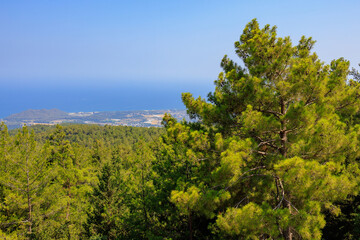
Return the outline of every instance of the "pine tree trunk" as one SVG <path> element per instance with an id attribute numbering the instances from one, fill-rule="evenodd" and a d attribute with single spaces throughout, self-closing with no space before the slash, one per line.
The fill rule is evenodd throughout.
<path id="1" fill-rule="evenodd" d="M 142 195 L 143 207 L 143 211 L 145 223 L 145 228 L 144 237 L 146 236 L 146 232 L 148 229 L 148 225 L 147 210 L 145 196 L 146 196 L 145 191 L 145 183 L 144 170 L 144 166 L 142 166 L 141 176 L 142 180 L 141 179 L 142 183 Z"/>
<path id="2" fill-rule="evenodd" d="M 287 146 L 288 142 L 287 135 L 287 128 L 285 120 L 281 120 L 280 122 L 281 124 L 281 128 L 279 133 L 281 144 L 280 152 L 283 157 L 286 158 L 287 156 Z M 291 230 L 291 226 L 289 226 L 284 232 L 284 238 L 287 240 L 292 240 L 293 238 L 293 234 Z M 283 117 L 286 113 L 286 108 L 284 100 L 281 97 L 280 104 L 281 110 L 281 114 Z M 291 215 L 291 207 L 290 202 L 286 201 L 284 204 L 284 208 L 288 208 Z"/>
<path id="3" fill-rule="evenodd" d="M 67 188 L 68 192 L 68 197 L 67 208 L 66 217 L 66 221 L 70 221 L 70 204 L 71 194 L 70 187 L 71 189 L 70 181 L 68 178 L 68 182 L 67 186 L 68 184 L 68 190 Z"/>
<path id="4" fill-rule="evenodd" d="M 293 238 L 293 234 L 291 230 L 291 226 L 289 226 L 286 230 L 285 235 L 286 233 L 286 240 L 292 240 Z M 291 213 L 291 204 L 288 202 L 287 201 L 285 205 L 287 205 L 285 206 L 289 209 L 290 215 Z"/>
<path id="5" fill-rule="evenodd" d="M 32 232 L 32 211 L 31 200 L 29 192 L 27 198 L 28 202 L 28 209 L 29 227 L 28 229 L 30 235 Z"/>
<path id="6" fill-rule="evenodd" d="M 285 120 L 281 120 L 280 123 L 281 123 L 281 127 L 279 135 L 280 137 L 281 145 L 280 152 L 282 156 L 286 158 L 287 156 L 287 129 Z M 281 98 L 280 106 L 281 104 L 281 114 L 283 117 L 286 113 L 286 108 L 285 103 Z"/>
<path id="7" fill-rule="evenodd" d="M 30 179 L 28 165 L 28 157 L 26 157 L 26 169 L 27 181 L 26 190 L 28 206 L 28 214 L 29 228 L 28 227 L 29 236 L 32 232 L 32 206 L 31 202 L 30 187 Z"/>
<path id="8" fill-rule="evenodd" d="M 192 240 L 193 238 L 192 222 L 192 218 L 190 209 L 188 209 L 189 211 L 188 217 L 189 225 L 189 239 Z"/>

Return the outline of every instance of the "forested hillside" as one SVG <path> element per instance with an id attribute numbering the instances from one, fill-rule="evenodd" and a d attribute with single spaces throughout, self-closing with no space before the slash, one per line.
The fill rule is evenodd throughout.
<path id="1" fill-rule="evenodd" d="M 349 69 L 350 63 L 342 58 L 325 65 L 312 50 L 315 41 L 303 36 L 295 46 L 289 37 L 278 37 L 275 27 L 266 26 L 261 28 L 256 20 L 252 20 L 245 28 L 234 50 L 243 63 L 239 64 L 225 56 L 221 62 L 222 71 L 215 82 L 215 89 L 206 99 L 193 97 L 189 92 L 181 96 L 192 121 L 179 121 L 167 113 L 163 120 L 163 128 L 143 128 L 87 125 L 72 125 L 51 127 L 37 126 L 9 132 L 3 123 L 0 128 L 0 237 L 8 239 L 287 239 L 360 239 L 360 201 L 358 196 L 360 179 L 359 159 L 360 155 L 360 95 L 359 72 Z"/>
<path id="2" fill-rule="evenodd" d="M 44 126 L 25 127 L 20 130 L 8 132 L 5 125 L 1 125 L 0 144 L 1 173 L 0 180 L 0 236 L 9 239 L 88 239 L 87 236 L 100 234 L 85 226 L 90 226 L 93 209 L 92 203 L 102 203 L 94 200 L 97 188 L 103 184 L 103 174 L 107 171 L 111 171 L 111 181 L 123 182 L 124 186 L 116 185 L 111 186 L 114 196 L 121 192 L 130 201 L 140 201 L 138 183 L 141 179 L 141 173 L 137 166 L 143 162 L 139 153 L 150 149 L 149 144 L 157 140 L 164 130 L 160 128 L 145 128 L 86 125 L 74 125 L 50 127 Z M 128 212 L 130 207 L 139 208 L 129 202 L 127 206 Z M 102 207 L 94 209 L 108 211 Z M 126 190 L 133 189 L 132 193 Z M 114 220 L 120 217 L 115 215 Z M 151 159 L 151 155 L 145 156 Z"/>

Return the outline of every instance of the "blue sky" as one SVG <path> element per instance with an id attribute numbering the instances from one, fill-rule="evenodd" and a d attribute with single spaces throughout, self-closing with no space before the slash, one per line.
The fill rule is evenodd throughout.
<path id="1" fill-rule="evenodd" d="M 211 1 L 191 1 L 187 0 L 177 1 L 143 0 L 121 1 L 65 0 L 61 1 L 19 0 L 17 1 L 0 1 L 0 83 L 4 91 L 8 89 L 34 87 L 46 87 L 50 88 L 71 87 L 75 88 L 80 86 L 111 88 L 125 86 L 133 83 L 154 86 L 180 85 L 182 89 L 188 87 L 191 93 L 193 82 L 197 86 L 203 85 L 206 90 L 210 89 L 220 70 L 219 65 L 221 58 L 226 54 L 235 59 L 233 43 L 237 41 L 245 25 L 253 18 L 257 18 L 262 26 L 266 24 L 277 25 L 279 36 L 290 36 L 295 44 L 302 35 L 311 36 L 317 41 L 315 50 L 323 61 L 328 62 L 335 58 L 343 57 L 351 61 L 352 66 L 356 67 L 360 60 L 360 26 L 360 1 L 275 1 Z"/>

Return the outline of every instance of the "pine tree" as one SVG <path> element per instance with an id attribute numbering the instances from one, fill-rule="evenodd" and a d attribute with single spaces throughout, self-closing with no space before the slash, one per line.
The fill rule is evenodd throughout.
<path id="1" fill-rule="evenodd" d="M 88 217 L 86 223 L 84 224 L 85 234 L 88 239 L 119 239 L 127 235 L 128 230 L 124 221 L 129 216 L 129 210 L 123 202 L 122 196 L 120 192 L 121 187 L 120 183 L 122 179 L 118 172 L 111 163 L 105 163 L 98 176 L 99 183 L 95 186 L 91 195 L 90 196 L 90 208 L 87 213 Z"/>
<path id="2" fill-rule="evenodd" d="M 77 239 L 82 231 L 82 223 L 86 217 L 86 211 L 88 206 L 85 199 L 87 193 L 91 191 L 88 183 L 91 177 L 88 173 L 89 169 L 83 167 L 77 160 L 72 146 L 68 140 L 62 126 L 57 125 L 55 129 L 49 136 L 47 143 L 49 145 L 50 153 L 47 159 L 49 166 L 54 177 L 52 183 L 46 190 L 46 199 L 44 199 L 43 210 L 45 218 L 41 224 L 41 230 L 38 234 L 43 238 L 70 239 Z"/>
<path id="3" fill-rule="evenodd" d="M 217 222 L 211 227 L 224 236 L 237 236 L 246 239 L 321 239 L 321 229 L 325 226 L 324 213 L 325 208 L 336 215 L 340 211 L 335 203 L 346 199 L 349 194 L 356 194 L 359 181 L 359 169 L 356 160 L 359 156 L 359 135 L 360 127 L 351 120 L 359 111 L 360 84 L 349 78 L 349 62 L 341 58 L 333 61 L 328 65 L 321 62 L 316 54 L 311 52 L 315 42 L 310 38 L 303 37 L 294 47 L 289 37 L 277 37 L 276 27 L 265 26 L 261 30 L 257 21 L 253 19 L 245 28 L 238 42 L 235 42 L 236 53 L 243 62 L 244 68 L 225 56 L 221 63 L 223 71 L 215 82 L 215 92 L 208 95 L 208 101 L 201 98 L 194 99 L 190 93 L 184 93 L 182 97 L 190 115 L 197 123 L 177 123 L 171 118 L 164 119 L 168 137 L 172 135 L 173 143 L 182 143 L 185 149 L 181 155 L 175 152 L 174 158 L 182 156 L 179 161 L 191 162 L 191 182 L 186 186 L 178 180 L 177 189 L 172 192 L 171 200 L 185 213 L 191 209 Z"/>
<path id="4" fill-rule="evenodd" d="M 153 229 L 157 222 L 157 218 L 154 213 L 153 204 L 153 200 L 155 188 L 153 184 L 154 174 L 152 167 L 154 159 L 153 153 L 148 144 L 145 143 L 143 139 L 140 139 L 138 143 L 135 144 L 134 149 L 134 154 L 127 159 L 130 173 L 129 177 L 127 180 L 127 184 L 128 206 L 132 214 L 128 220 L 125 220 L 131 225 L 132 233 L 128 236 L 134 239 L 147 239 L 154 236 Z"/>
<path id="5" fill-rule="evenodd" d="M 48 154 L 48 150 L 46 146 L 39 146 L 34 139 L 34 134 L 29 132 L 25 125 L 12 140 L 7 140 L 6 128 L 3 128 L 1 135 L 1 151 L 2 155 L 0 164 L 1 170 L 0 183 L 4 188 L 4 197 L 2 201 L 2 211 L 5 215 L 2 215 L 3 221 L 1 225 L 4 231 L 9 233 L 14 232 L 22 237 L 33 238 L 35 232 L 33 228 L 40 215 L 40 203 L 42 198 L 42 194 L 50 179 L 47 166 L 46 158 Z"/>

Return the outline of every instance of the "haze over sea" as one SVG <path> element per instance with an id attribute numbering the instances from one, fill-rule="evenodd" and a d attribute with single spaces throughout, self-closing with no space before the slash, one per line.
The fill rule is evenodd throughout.
<path id="1" fill-rule="evenodd" d="M 360 57 L 360 33 L 358 25 L 360 21 L 360 0 L 332 1 L 324 0 L 314 1 L 306 0 L 300 1 L 246 1 L 230 0 L 225 2 L 209 0 L 204 1 L 167 1 L 163 0 L 153 1 L 138 0 L 134 1 L 88 1 L 84 0 L 72 1 L 16 0 L 18 1 L 2 1 L 0 12 L 0 118 L 29 109 L 46 109 L 57 108 L 67 112 L 90 111 L 109 111 L 159 109 L 185 109 L 181 101 L 181 92 L 190 92 L 196 97 L 200 96 L 206 98 L 207 93 L 214 90 L 213 82 L 221 71 L 220 63 L 225 54 L 238 63 L 243 64 L 234 51 L 234 42 L 238 40 L 246 24 L 253 18 L 257 18 L 261 28 L 266 24 L 278 25 L 278 36 L 290 36 L 295 45 L 303 34 L 317 41 L 314 50 L 325 63 L 341 57 L 350 60 L 351 66 L 359 69 Z"/>
<path id="2" fill-rule="evenodd" d="M 193 83 L 188 82 L 184 83 L 164 82 L 141 83 L 134 81 L 121 81 L 121 84 L 114 84 L 110 86 L 106 84 L 102 85 L 86 84 L 82 86 L 40 86 L 38 85 L 32 86 L 28 84 L 24 85 L 13 85 L 3 86 L 0 96 L 1 107 L 0 108 L 0 118 L 29 109 L 49 109 L 56 108 L 68 112 L 111 111 L 142 110 L 177 109 L 185 109 L 181 99 L 181 92 L 189 92 L 196 96 L 206 97 L 209 92 L 214 90 L 210 80 L 208 85 L 194 81 Z"/>

